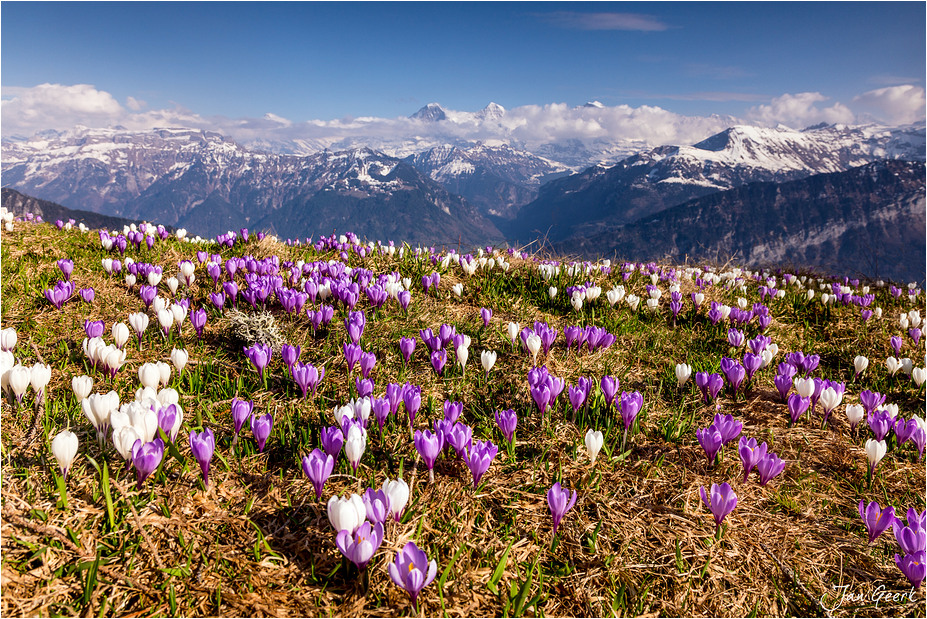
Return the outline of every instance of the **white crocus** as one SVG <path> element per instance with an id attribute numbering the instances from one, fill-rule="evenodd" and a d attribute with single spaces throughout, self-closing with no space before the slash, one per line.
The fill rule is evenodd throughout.
<path id="1" fill-rule="evenodd" d="M 20 364 L 17 364 L 8 371 L 8 385 L 17 401 L 21 403 L 24 395 L 30 384 L 31 380 L 31 369 Z"/>
<path id="2" fill-rule="evenodd" d="M 893 376 L 895 374 L 902 368 L 902 364 L 899 360 L 892 356 L 889 356 L 886 360 L 885 364 L 889 374 Z"/>
<path id="3" fill-rule="evenodd" d="M 572 306 L 575 311 L 580 311 L 583 306 L 584 296 L 582 292 L 578 291 L 574 291 L 570 301 Z"/>
<path id="4" fill-rule="evenodd" d="M 823 389 L 819 397 L 819 400 L 826 414 L 832 412 L 842 401 L 844 393 L 828 386 L 827 388 Z"/>
<path id="5" fill-rule="evenodd" d="M 865 410 L 863 406 L 859 404 L 851 404 L 846 407 L 846 413 L 850 423 L 853 428 L 865 417 Z"/>
<path id="6" fill-rule="evenodd" d="M 912 369 L 911 376 L 918 388 L 924 384 L 927 379 L 927 369 L 918 367 Z"/>
<path id="7" fill-rule="evenodd" d="M 170 310 L 173 316 L 173 321 L 177 326 L 178 330 L 180 329 L 184 320 L 188 316 L 188 311 L 186 307 L 182 305 L 174 303 L 176 304 L 171 305 Z"/>
<path id="8" fill-rule="evenodd" d="M 604 443 L 603 433 L 590 428 L 585 435 L 585 445 L 587 453 L 590 459 L 590 464 L 594 464 L 598 454 Z"/>
<path id="9" fill-rule="evenodd" d="M 175 295 L 179 286 L 179 280 L 175 277 L 168 277 L 165 281 L 170 292 L 172 296 Z"/>
<path id="10" fill-rule="evenodd" d="M 10 327 L 5 329 L 0 330 L 0 350 L 6 351 L 10 351 L 15 348 L 17 341 L 17 333 L 14 327 Z"/>
<path id="11" fill-rule="evenodd" d="M 139 311 L 138 313 L 133 313 L 128 316 L 129 324 L 138 336 L 140 338 L 147 328 L 149 324 L 150 320 L 148 315 Z"/>
<path id="12" fill-rule="evenodd" d="M 540 337 L 536 334 L 529 335 L 526 340 L 526 344 L 529 351 L 532 355 L 534 365 L 538 364 L 537 363 L 537 355 L 540 350 L 542 345 L 542 341 Z"/>
<path id="13" fill-rule="evenodd" d="M 51 370 L 50 366 L 40 363 L 36 363 L 31 367 L 30 383 L 36 395 L 36 401 L 43 404 L 45 397 L 45 388 L 50 381 L 51 377 Z"/>
<path id="14" fill-rule="evenodd" d="M 637 311 L 640 302 L 640 298 L 637 295 L 631 294 L 626 297 L 626 300 L 632 311 Z"/>
<path id="15" fill-rule="evenodd" d="M 457 297 L 461 297 L 464 289 L 464 287 L 462 283 L 458 283 L 451 287 L 453 292 Z"/>
<path id="16" fill-rule="evenodd" d="M 510 340 L 514 345 L 520 329 L 520 325 L 515 322 L 509 322 L 507 326 L 507 333 Z"/>
<path id="17" fill-rule="evenodd" d="M 675 367 L 675 374 L 678 382 L 678 386 L 681 387 L 688 381 L 691 375 L 692 371 L 692 367 L 690 365 L 682 363 L 684 364 L 677 364 Z"/>
<path id="18" fill-rule="evenodd" d="M 52 440 L 51 447 L 51 451 L 58 463 L 62 473 L 62 476 L 66 479 L 69 470 L 77 454 L 78 448 L 78 439 L 77 435 L 69 430 L 63 430 Z"/>
<path id="19" fill-rule="evenodd" d="M 366 520 L 366 508 L 361 497 L 356 494 L 351 494 L 350 497 L 342 498 L 336 495 L 332 496 L 328 502 L 327 513 L 329 520 L 335 531 L 339 531 L 346 530 L 352 533 Z"/>
<path id="20" fill-rule="evenodd" d="M 89 376 L 83 375 L 81 376 L 76 376 L 72 378 L 72 389 L 76 398 L 79 401 L 88 397 L 92 391 L 93 385 L 93 379 Z"/>
<path id="21" fill-rule="evenodd" d="M 497 359 L 497 354 L 495 351 L 485 350 L 481 354 L 481 364 L 485 372 L 487 377 L 489 373 L 493 367 Z"/>
<path id="22" fill-rule="evenodd" d="M 160 375 L 159 377 L 159 381 L 161 385 L 165 386 L 169 383 L 171 375 L 171 365 L 164 362 L 158 361 L 157 366 Z"/>
<path id="23" fill-rule="evenodd" d="M 146 363 L 141 365 L 138 371 L 139 380 L 143 387 L 149 387 L 155 389 L 160 381 L 160 372 L 156 363 Z"/>
<path id="24" fill-rule="evenodd" d="M 175 349 L 172 350 L 170 357 L 172 364 L 180 376 L 188 361 L 189 355 L 185 349 Z"/>
<path id="25" fill-rule="evenodd" d="M 861 355 L 859 355 L 854 358 L 854 366 L 856 374 L 858 375 L 864 372 L 868 368 L 869 362 L 868 358 Z"/>
<path id="26" fill-rule="evenodd" d="M 815 388 L 815 384 L 813 378 L 806 378 L 796 377 L 793 381 L 796 390 L 799 395 L 804 398 L 809 398 L 814 394 Z"/>
<path id="27" fill-rule="evenodd" d="M 344 445 L 345 455 L 355 471 L 365 450 L 367 441 L 367 435 L 366 431 L 358 425 L 351 425 Z"/>
<path id="28" fill-rule="evenodd" d="M 870 471 L 873 471 L 884 456 L 886 452 L 887 448 L 886 442 L 883 440 L 879 441 L 869 438 L 865 444 L 865 449 L 870 467 Z"/>
<path id="29" fill-rule="evenodd" d="M 555 286 L 550 286 L 548 290 L 549 298 L 553 300 L 556 296 L 558 292 L 558 288 Z"/>
<path id="30" fill-rule="evenodd" d="M 398 522 L 404 510 L 409 498 L 410 493 L 408 484 L 401 478 L 394 480 L 387 478 L 384 482 L 382 488 L 389 498 L 390 512 L 394 517 L 394 519 Z"/>
<path id="31" fill-rule="evenodd" d="M 112 331 L 114 342 L 119 349 L 123 348 L 127 342 L 130 336 L 130 332 L 128 326 L 122 322 L 117 322 L 113 324 Z"/>
<path id="32" fill-rule="evenodd" d="M 469 352 L 468 348 L 462 343 L 455 349 L 458 364 L 461 368 L 463 374 L 465 374 L 465 367 L 469 356 Z"/>

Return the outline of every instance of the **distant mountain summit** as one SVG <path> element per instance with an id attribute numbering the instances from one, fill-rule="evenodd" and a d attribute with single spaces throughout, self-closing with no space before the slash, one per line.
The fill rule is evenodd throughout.
<path id="1" fill-rule="evenodd" d="M 438 103 L 429 103 L 411 115 L 410 118 L 427 122 L 438 122 L 448 119 L 445 111 Z"/>

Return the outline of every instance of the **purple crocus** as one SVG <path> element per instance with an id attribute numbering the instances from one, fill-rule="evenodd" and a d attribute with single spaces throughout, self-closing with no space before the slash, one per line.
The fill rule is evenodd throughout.
<path id="1" fill-rule="evenodd" d="M 324 367 L 316 368 L 313 364 L 296 362 L 291 366 L 291 374 L 294 380 L 300 388 L 303 398 L 307 397 L 308 392 L 310 389 L 315 396 L 319 384 L 324 377 Z"/>
<path id="2" fill-rule="evenodd" d="M 722 436 L 719 430 L 713 424 L 707 428 L 698 429 L 695 436 L 705 452 L 710 464 L 715 464 L 717 457 L 723 444 Z"/>
<path id="3" fill-rule="evenodd" d="M 399 343 L 399 347 L 405 363 L 408 366 L 416 346 L 416 338 L 411 338 L 401 337 Z"/>
<path id="4" fill-rule="evenodd" d="M 511 446 L 513 443 L 514 435 L 517 425 L 518 419 L 517 415 L 513 409 L 504 409 L 506 410 L 496 411 L 495 416 L 496 423 L 506 440 Z"/>
<path id="5" fill-rule="evenodd" d="M 336 545 L 343 555 L 362 571 L 381 545 L 384 536 L 382 522 L 372 525 L 365 520 L 354 532 L 343 530 L 338 533 L 336 540 Z"/>
<path id="6" fill-rule="evenodd" d="M 240 432 L 241 428 L 251 415 L 254 405 L 253 401 L 240 400 L 237 397 L 232 399 L 231 406 L 231 412 L 235 428 L 235 433 L 236 437 Z"/>
<path id="7" fill-rule="evenodd" d="M 343 350 L 349 373 L 353 372 L 355 366 L 360 360 L 361 356 L 364 352 L 358 344 L 354 343 L 345 343 L 343 346 Z"/>
<path id="8" fill-rule="evenodd" d="M 623 391 L 620 400 L 620 410 L 625 428 L 625 434 L 632 427 L 643 406 L 643 398 L 641 394 L 636 391 L 629 393 Z"/>
<path id="9" fill-rule="evenodd" d="M 916 553 L 903 556 L 895 554 L 894 559 L 899 569 L 908 580 L 915 590 L 919 590 L 922 583 L 925 577 L 927 562 L 927 552 L 922 550 Z"/>
<path id="10" fill-rule="evenodd" d="M 860 402 L 864 408 L 867 415 L 884 404 L 886 396 L 880 393 L 867 390 L 865 390 L 860 393 Z"/>
<path id="11" fill-rule="evenodd" d="M 600 381 L 600 388 L 608 405 L 612 405 L 620 385 L 619 380 L 611 376 L 603 376 Z"/>
<path id="12" fill-rule="evenodd" d="M 780 374 L 774 378 L 774 384 L 780 396 L 784 400 L 786 400 L 793 385 L 792 377 Z"/>
<path id="13" fill-rule="evenodd" d="M 375 366 L 376 364 L 376 355 L 372 352 L 365 352 L 361 354 L 359 361 L 362 377 L 365 379 L 369 378 L 369 375 Z"/>
<path id="14" fill-rule="evenodd" d="M 343 447 L 345 438 L 342 429 L 337 426 L 331 426 L 321 429 L 321 441 L 324 451 L 336 461 Z"/>
<path id="15" fill-rule="evenodd" d="M 331 474 L 334 467 L 334 457 L 330 454 L 325 453 L 316 447 L 309 455 L 302 458 L 302 470 L 314 487 L 317 501 L 321 496 L 324 485 Z"/>
<path id="16" fill-rule="evenodd" d="M 908 526 L 904 526 L 904 522 L 897 515 L 893 524 L 893 530 L 896 541 L 904 554 L 914 554 L 927 549 L 927 532 L 924 528 L 920 527 L 909 518 Z"/>
<path id="17" fill-rule="evenodd" d="M 137 475 L 137 489 L 141 489 L 143 483 L 152 473 L 156 471 L 162 461 L 165 447 L 163 442 L 160 438 L 155 438 L 152 442 L 143 443 L 141 439 L 136 440 L 132 448 L 132 459 Z"/>
<path id="18" fill-rule="evenodd" d="M 471 473 L 473 478 L 474 490 L 478 487 L 481 478 L 488 470 L 493 460 L 498 452 L 498 448 L 490 441 L 476 441 L 469 449 L 464 451 L 464 458 Z"/>
<path id="19" fill-rule="evenodd" d="M 301 346 L 297 345 L 295 346 L 287 344 L 283 344 L 281 347 L 281 356 L 288 369 L 292 371 L 293 366 L 299 359 L 301 352 Z"/>
<path id="20" fill-rule="evenodd" d="M 438 376 L 442 376 L 444 367 L 445 367 L 447 360 L 447 352 L 444 350 L 437 350 L 432 352 L 430 358 L 433 368 Z"/>
<path id="21" fill-rule="evenodd" d="M 272 350 L 268 344 L 256 343 L 249 347 L 245 346 L 243 349 L 245 354 L 259 373 L 260 378 L 264 380 L 264 369 L 268 366 L 272 356 Z"/>
<path id="22" fill-rule="evenodd" d="M 582 388 L 569 386 L 568 391 L 569 400 L 575 416 L 576 412 L 582 407 L 586 399 L 586 392 Z"/>
<path id="23" fill-rule="evenodd" d="M 190 313 L 190 321 L 195 330 L 198 338 L 202 340 L 203 332 L 207 319 L 207 314 L 206 310 L 202 308 L 198 308 Z"/>
<path id="24" fill-rule="evenodd" d="M 367 378 L 360 378 L 355 379 L 355 387 L 359 398 L 363 398 L 372 395 L 374 388 L 374 381 Z"/>
<path id="25" fill-rule="evenodd" d="M 204 485 L 209 486 L 209 472 L 210 462 L 213 456 L 215 449 L 215 438 L 211 429 L 207 428 L 198 434 L 191 430 L 189 437 L 189 444 L 193 455 L 199 464 L 201 469 L 204 481 Z"/>
<path id="26" fill-rule="evenodd" d="M 701 498 L 706 507 L 712 512 L 716 525 L 716 537 L 720 534 L 721 526 L 724 520 L 736 507 L 738 500 L 736 495 L 728 483 L 726 482 L 719 486 L 716 484 L 712 484 L 710 490 L 710 499 L 706 492 L 705 487 L 701 485 L 700 490 Z"/>
<path id="27" fill-rule="evenodd" d="M 421 406 L 421 388 L 417 386 L 411 385 L 406 389 L 404 389 L 402 398 L 407 414 L 409 421 L 410 431 L 413 426 L 415 416 Z"/>
<path id="28" fill-rule="evenodd" d="M 798 394 L 791 394 L 788 398 L 787 404 L 792 425 L 796 424 L 800 418 L 808 409 L 810 405 L 810 398 L 802 397 Z"/>
<path id="29" fill-rule="evenodd" d="M 57 260 L 57 265 L 66 280 L 70 280 L 71 275 L 73 271 L 74 265 L 73 261 L 66 258 Z"/>
<path id="30" fill-rule="evenodd" d="M 762 367 L 763 359 L 761 354 L 744 353 L 743 366 L 746 372 L 747 378 L 748 381 L 752 379 L 756 372 Z"/>
<path id="31" fill-rule="evenodd" d="M 492 310 L 488 308 L 484 307 L 480 309 L 480 313 L 484 327 L 488 327 L 492 316 Z"/>
<path id="32" fill-rule="evenodd" d="M 734 395 L 735 397 L 746 376 L 746 371 L 740 363 L 733 359 L 723 358 L 722 361 L 721 366 L 728 381 L 733 389 Z M 729 363 L 724 363 L 726 359 Z"/>
<path id="33" fill-rule="evenodd" d="M 876 441 L 883 441 L 893 428 L 893 419 L 888 411 L 879 409 L 868 415 L 867 421 Z"/>
<path id="34" fill-rule="evenodd" d="M 746 483 L 750 473 L 766 455 L 768 447 L 766 441 L 757 446 L 757 439 L 741 436 L 739 442 L 738 451 L 742 464 L 744 472 L 743 482 Z"/>
<path id="35" fill-rule="evenodd" d="M 715 399 L 723 387 L 724 381 L 721 375 L 716 373 L 709 374 L 706 372 L 696 373 L 696 384 L 702 393 L 703 400 L 706 404 Z"/>
<path id="36" fill-rule="evenodd" d="M 867 531 L 869 542 L 867 543 L 872 544 L 877 538 L 894 524 L 896 519 L 894 507 L 888 506 L 884 509 L 875 501 L 865 505 L 863 500 L 859 500 L 858 511 Z"/>
<path id="37" fill-rule="evenodd" d="M 772 479 L 780 474 L 785 469 L 785 461 L 780 458 L 774 453 L 768 453 L 765 457 L 760 459 L 757 463 L 757 470 L 760 477 L 760 482 L 761 486 L 765 486 Z"/>
<path id="38" fill-rule="evenodd" d="M 269 412 L 262 416 L 253 415 L 251 418 L 251 429 L 258 446 L 258 451 L 262 453 L 267 440 L 271 433 L 273 422 L 273 415 Z"/>
<path id="39" fill-rule="evenodd" d="M 443 405 L 444 419 L 453 424 L 457 422 L 462 415 L 463 409 L 463 404 L 462 402 L 446 400 Z"/>
<path id="40" fill-rule="evenodd" d="M 444 440 L 442 435 L 434 433 L 426 429 L 425 431 L 417 430 L 414 435 L 414 444 L 429 471 L 429 479 L 433 484 L 434 480 L 433 467 L 444 446 Z"/>
<path id="41" fill-rule="evenodd" d="M 896 357 L 900 355 L 903 344 L 903 338 L 900 336 L 892 336 L 890 339 L 890 344 L 893 350 Z"/>
<path id="42" fill-rule="evenodd" d="M 439 420 L 444 422 L 446 429 L 443 436 L 445 444 L 453 447 L 458 457 L 464 457 L 466 451 L 473 443 L 473 435 L 472 428 L 466 424 L 462 423 L 453 423 L 446 420 Z M 438 422 L 436 421 L 436 427 Z"/>
<path id="43" fill-rule="evenodd" d="M 78 291 L 80 298 L 86 303 L 92 303 L 95 297 L 95 292 L 93 288 L 83 288 Z"/>
<path id="44" fill-rule="evenodd" d="M 389 496 L 384 490 L 378 489 L 368 488 L 361 497 L 366 509 L 367 520 L 375 524 L 380 523 L 384 523 L 391 512 L 391 504 Z"/>
<path id="45" fill-rule="evenodd" d="M 417 599 L 422 589 L 435 579 L 437 571 L 437 565 L 435 559 L 429 563 L 425 552 L 417 547 L 415 543 L 410 541 L 397 553 L 394 561 L 388 565 L 388 573 L 395 584 L 405 590 L 409 595 L 412 601 L 414 611 L 417 613 Z"/>
<path id="46" fill-rule="evenodd" d="M 391 411 L 390 406 L 390 400 L 386 397 L 385 397 L 371 399 L 371 410 L 378 425 L 381 435 L 387 419 Z"/>
<path id="47" fill-rule="evenodd" d="M 734 420 L 733 415 L 723 415 L 717 412 L 713 419 L 713 426 L 721 433 L 722 439 L 722 444 L 726 444 L 740 436 L 743 426 L 742 422 Z"/>
<path id="48" fill-rule="evenodd" d="M 105 328 L 105 324 L 103 320 L 94 321 L 84 320 L 84 328 L 88 339 L 91 339 L 95 337 L 100 337 L 103 335 Z"/>
<path id="49" fill-rule="evenodd" d="M 571 495 L 569 490 L 562 488 L 559 482 L 555 482 L 546 495 L 553 522 L 553 531 L 552 535 L 556 536 L 558 527 L 563 517 L 575 504 L 577 497 L 576 491 L 574 489 Z"/>

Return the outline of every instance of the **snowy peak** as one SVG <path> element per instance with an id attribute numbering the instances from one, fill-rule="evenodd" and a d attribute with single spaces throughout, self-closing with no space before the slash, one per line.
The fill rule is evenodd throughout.
<path id="1" fill-rule="evenodd" d="M 446 111 L 437 103 L 429 103 L 410 116 L 410 118 L 426 122 L 436 122 L 443 121 L 447 119 Z"/>
<path id="2" fill-rule="evenodd" d="M 494 102 L 490 102 L 485 108 L 476 113 L 476 117 L 482 120 L 498 120 L 505 116 L 505 108 L 502 106 Z"/>

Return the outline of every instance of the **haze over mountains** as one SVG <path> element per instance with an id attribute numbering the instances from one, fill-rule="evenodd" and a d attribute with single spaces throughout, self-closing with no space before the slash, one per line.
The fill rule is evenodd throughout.
<path id="1" fill-rule="evenodd" d="M 475 113 L 450 112 L 430 103 L 409 118 L 430 137 L 389 142 L 347 143 L 339 151 L 308 144 L 237 143 L 217 133 L 181 128 L 140 131 L 80 128 L 2 142 L 3 186 L 71 208 L 131 219 L 149 219 L 208 237 L 241 227 L 269 229 L 289 239 L 349 231 L 374 239 L 469 246 L 505 240 L 524 243 L 542 237 L 562 251 L 583 256 L 601 255 L 632 259 L 740 256 L 750 264 L 800 263 L 876 275 L 923 279 L 924 232 L 923 165 L 891 165 L 891 161 L 924 162 L 924 123 L 900 127 L 821 125 L 802 130 L 735 125 L 693 144 L 649 147 L 629 142 L 547 142 L 528 149 L 509 132 L 513 139 L 454 139 L 455 128 L 468 124 L 505 123 L 505 110 L 494 103 Z M 826 249 L 798 251 L 795 208 L 813 203 L 814 223 L 840 255 L 867 252 L 871 260 L 834 262 Z M 905 237 L 912 253 L 900 244 L 875 256 L 872 248 L 886 248 L 884 221 L 903 226 L 908 217 L 919 232 Z M 674 225 L 686 226 L 689 236 L 698 231 L 700 241 L 668 243 Z M 920 260 L 914 272 L 887 266 L 902 259 Z M 756 237 L 765 231 L 779 230 L 779 240 L 771 244 Z M 718 218 L 720 207 L 733 216 Z"/>

